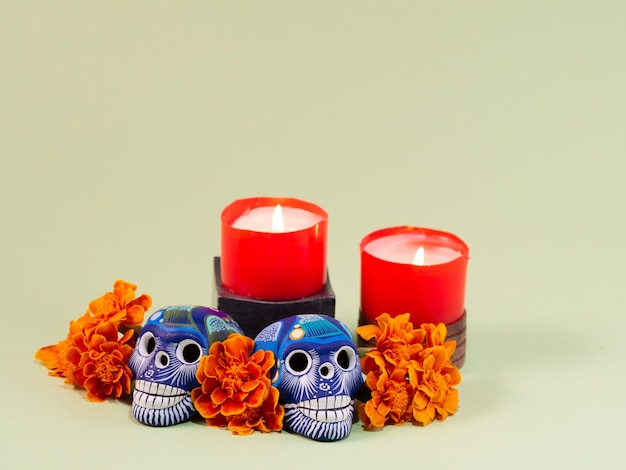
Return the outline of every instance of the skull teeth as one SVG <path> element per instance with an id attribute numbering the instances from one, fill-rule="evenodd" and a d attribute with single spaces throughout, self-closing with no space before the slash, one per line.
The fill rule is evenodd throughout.
<path id="1" fill-rule="evenodd" d="M 163 409 L 171 407 L 182 401 L 187 396 L 187 392 L 182 389 L 163 384 L 139 380 L 135 381 L 135 389 L 133 393 L 133 402 L 144 408 L 151 409 Z"/>
<path id="2" fill-rule="evenodd" d="M 184 389 L 154 382 L 150 382 L 142 380 L 137 380 L 135 383 L 135 390 L 138 391 L 143 392 L 147 394 L 163 396 L 165 397 L 185 395 L 187 393 Z"/>
<path id="3" fill-rule="evenodd" d="M 341 395 L 318 398 L 320 399 L 305 400 L 296 404 L 299 411 L 306 416 L 317 421 L 331 423 L 344 421 L 349 418 L 352 408 L 352 400 L 350 396 L 344 395 Z"/>

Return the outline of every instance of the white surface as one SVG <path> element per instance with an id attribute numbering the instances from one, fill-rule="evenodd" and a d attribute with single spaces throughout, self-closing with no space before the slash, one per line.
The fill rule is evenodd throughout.
<path id="1" fill-rule="evenodd" d="M 398 234 L 390 235 L 373 240 L 363 247 L 364 251 L 378 258 L 401 264 L 411 264 L 421 266 L 426 265 L 426 266 L 442 264 L 452 261 L 460 257 L 464 254 L 457 249 L 459 243 L 455 241 L 451 242 L 447 240 L 443 241 L 439 239 L 430 240 L 426 237 L 415 234 L 404 234 Z M 444 245 L 446 244 L 455 244 L 454 248 Z"/>
<path id="2" fill-rule="evenodd" d="M 279 204 L 274 206 L 257 207 L 246 212 L 233 222 L 232 227 L 241 230 L 249 230 L 261 232 L 292 232 L 312 227 L 322 221 L 322 217 L 309 211 L 303 209 L 288 207 L 283 207 Z"/>
<path id="3" fill-rule="evenodd" d="M 624 2 L 314 2 L 143 2 L 0 2 L 1 297 L 3 301 L 0 468 L 86 468 L 196 466 L 210 468 L 420 468 L 618 468 L 623 461 L 624 423 L 625 236 L 626 31 Z M 324 445 L 284 433 L 241 437 L 192 423 L 157 430 L 134 423 L 124 403 L 94 404 L 52 377 L 32 358 L 36 349 L 65 337 L 69 320 L 83 313 L 89 301 L 110 289 L 116 277 L 130 281 L 154 297 L 154 307 L 180 303 L 211 304 L 212 258 L 219 253 L 219 213 L 233 199 L 261 195 L 295 197 L 317 203 L 329 213 L 329 269 L 337 300 L 337 317 L 354 329 L 359 305 L 359 241 L 374 229 L 408 223 L 457 233 L 470 247 L 467 296 L 468 344 L 457 416 L 425 428 L 393 427 L 371 434 L 356 426 L 347 440 Z"/>

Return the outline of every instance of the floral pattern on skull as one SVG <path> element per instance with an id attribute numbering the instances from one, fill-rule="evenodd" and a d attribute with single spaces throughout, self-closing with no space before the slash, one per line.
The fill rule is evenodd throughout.
<path id="1" fill-rule="evenodd" d="M 255 349 L 271 350 L 275 354 L 276 364 L 272 371 L 272 383 L 280 392 L 280 400 L 285 409 L 284 428 L 293 432 L 317 441 L 335 441 L 347 437 L 351 431 L 354 408 L 354 397 L 363 383 L 363 379 L 358 355 L 352 336 L 346 326 L 331 317 L 315 314 L 300 314 L 279 321 L 269 325 L 260 332 L 255 339 Z"/>
<path id="2" fill-rule="evenodd" d="M 136 420 L 147 425 L 160 427 L 174 425 L 188 420 L 195 412 L 191 397 L 191 390 L 198 385 L 196 373 L 201 357 L 206 354 L 211 343 L 224 340 L 232 333 L 242 334 L 241 328 L 230 316 L 222 312 L 201 306 L 171 306 L 159 310 L 152 314 L 140 332 L 135 349 L 129 361 L 129 365 L 135 377 L 135 383 L 132 401 L 132 413 Z"/>

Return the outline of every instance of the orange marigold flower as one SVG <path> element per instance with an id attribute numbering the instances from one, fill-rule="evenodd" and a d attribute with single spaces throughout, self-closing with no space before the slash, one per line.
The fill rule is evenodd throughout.
<path id="1" fill-rule="evenodd" d="M 384 369 L 379 375 L 372 372 L 366 375 L 366 383 L 372 392 L 372 398 L 359 406 L 358 412 L 365 429 L 370 430 L 381 428 L 386 424 L 400 425 L 410 418 L 409 409 L 413 394 L 413 387 L 406 379 L 407 371 L 402 369 L 395 369 L 390 376 Z"/>
<path id="2" fill-rule="evenodd" d="M 371 399 L 359 406 L 359 415 L 366 429 L 382 428 L 386 424 L 401 424 L 408 420 L 419 425 L 426 425 L 435 420 L 444 420 L 455 413 L 458 407 L 458 391 L 453 387 L 460 383 L 461 377 L 458 368 L 453 365 L 451 358 L 456 348 L 456 341 L 445 341 L 447 330 L 444 324 L 422 324 L 420 328 L 414 330 L 407 313 L 393 318 L 385 313 L 376 318 L 377 324 L 358 327 L 356 332 L 366 341 L 375 339 L 376 347 L 365 354 L 361 361 L 363 370 L 366 374 L 366 384 L 371 392 Z"/>
<path id="3" fill-rule="evenodd" d="M 132 330 L 127 331 L 122 337 L 118 339 L 118 328 L 111 322 L 103 322 L 96 326 L 92 335 L 88 336 L 83 332 L 76 333 L 72 339 L 72 343 L 67 352 L 67 359 L 69 363 L 68 374 L 66 382 L 87 389 L 87 400 L 99 402 L 108 397 L 120 398 L 130 393 L 132 373 L 127 363 L 134 349 L 127 343 L 133 334 Z"/>
<path id="4" fill-rule="evenodd" d="M 279 390 L 275 387 L 269 387 L 269 395 L 259 408 L 249 408 L 240 414 L 227 417 L 228 427 L 233 434 L 244 435 L 251 434 L 255 429 L 263 432 L 280 431 L 282 428 L 282 424 L 284 416 L 284 408 L 278 404 L 279 398 Z"/>
<path id="5" fill-rule="evenodd" d="M 55 345 L 50 345 L 45 347 L 39 348 L 35 354 L 35 358 L 43 363 L 50 371 L 47 375 L 59 377 L 67 377 L 68 367 L 67 352 L 72 343 L 72 339 L 73 335 L 82 330 L 83 324 L 80 320 L 70 322 L 69 331 L 65 339 L 60 341 Z"/>
<path id="6" fill-rule="evenodd" d="M 59 377 L 67 377 L 68 363 L 66 356 L 68 348 L 68 340 L 61 340 L 55 345 L 50 345 L 45 347 L 39 348 L 35 354 L 35 358 L 43 363 L 50 370 L 47 375 Z"/>
<path id="7" fill-rule="evenodd" d="M 109 292 L 90 303 L 87 312 L 75 320 L 70 322 L 70 327 L 65 339 L 60 341 L 56 344 L 43 347 L 37 350 L 35 358 L 43 363 L 50 370 L 49 375 L 60 377 L 68 377 L 68 365 L 67 354 L 72 344 L 72 339 L 75 334 L 80 332 L 84 333 L 87 342 L 90 338 L 99 324 L 105 322 L 112 322 L 116 328 L 137 326 L 143 323 L 144 314 L 151 306 L 152 301 L 150 295 L 144 294 L 135 299 L 136 285 L 118 279 L 114 284 L 113 292 Z"/>
<path id="8" fill-rule="evenodd" d="M 385 361 L 392 367 L 401 366 L 404 361 L 408 361 L 416 357 L 419 352 L 423 349 L 423 344 L 425 332 L 421 329 L 414 329 L 412 324 L 409 320 L 410 314 L 404 314 L 393 317 L 385 312 L 376 318 L 377 325 L 366 325 L 358 327 L 356 331 L 365 341 L 370 341 L 375 338 L 376 346 L 376 350 L 380 351 Z M 368 373 L 372 364 L 362 360 L 363 373 Z"/>
<path id="9" fill-rule="evenodd" d="M 145 312 L 152 306 L 152 300 L 150 296 L 145 293 L 135 299 L 137 285 L 121 280 L 117 280 L 114 284 L 114 288 L 112 292 L 108 292 L 96 299 L 90 302 L 88 310 L 84 316 L 86 321 L 89 317 L 99 322 L 113 322 L 116 327 L 122 326 L 134 326 L 143 323 Z"/>
<path id="10" fill-rule="evenodd" d="M 281 430 L 284 410 L 278 403 L 278 390 L 270 385 L 269 372 L 274 363 L 273 352 L 260 350 L 251 355 L 254 345 L 253 339 L 239 334 L 232 334 L 224 341 L 211 344 L 208 355 L 202 358 L 195 376 L 201 386 L 192 390 L 192 399 L 196 409 L 209 425 L 221 427 L 227 426 L 235 434 L 245 435 L 257 430 L 265 432 Z"/>
<path id="11" fill-rule="evenodd" d="M 450 415 L 454 414 L 458 407 L 458 390 L 452 387 L 459 384 L 461 380 L 460 372 L 449 360 L 446 349 L 442 346 L 434 346 L 431 354 L 427 355 L 421 363 L 420 378 L 415 395 L 412 402 L 412 408 L 413 422 L 424 426 L 429 424 L 435 419 L 443 421 Z"/>

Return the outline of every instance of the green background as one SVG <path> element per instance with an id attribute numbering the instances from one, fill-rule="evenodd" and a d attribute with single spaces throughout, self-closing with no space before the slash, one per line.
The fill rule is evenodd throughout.
<path id="1" fill-rule="evenodd" d="M 292 2 L 0 2 L 0 283 L 3 317 L 0 340 L 1 453 L 2 468 L 111 468 L 131 465 L 302 468 L 573 468 L 611 466 L 622 458 L 624 406 L 625 217 L 626 7 L 623 2 L 538 1 Z M 119 278 L 133 282 L 154 298 L 154 308 L 174 304 L 212 304 L 212 259 L 220 252 L 220 211 L 235 198 L 266 195 L 295 197 L 317 203 L 329 213 L 328 267 L 337 299 L 337 317 L 354 330 L 359 306 L 359 242 L 369 231 L 405 223 L 454 232 L 471 247 L 467 289 L 468 340 L 458 414 L 446 421 L 423 428 L 404 426 L 369 434 L 356 425 L 346 441 L 324 445 L 285 433 L 239 437 L 193 423 L 158 430 L 134 423 L 126 403 L 91 404 L 32 359 L 36 349 L 64 338 L 69 323 Z"/>

